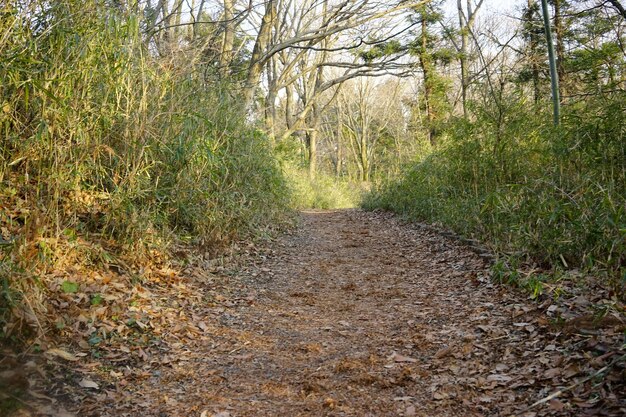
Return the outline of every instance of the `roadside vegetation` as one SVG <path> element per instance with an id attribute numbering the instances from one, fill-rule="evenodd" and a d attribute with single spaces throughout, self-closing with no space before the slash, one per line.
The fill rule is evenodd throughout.
<path id="1" fill-rule="evenodd" d="M 625 19 L 612 7 L 591 9 L 590 2 L 554 2 L 549 7 L 549 19 L 555 35 L 557 62 L 555 77 L 560 80 L 561 116 L 557 127 L 553 120 L 545 34 L 539 2 L 531 2 L 520 11 L 520 24 L 511 40 L 519 36 L 520 42 L 513 46 L 477 40 L 475 30 L 495 34 L 500 28 L 498 24 L 488 21 L 478 24 L 470 18 L 479 10 L 458 10 L 466 38 L 456 43 L 440 25 L 442 15 L 433 6 L 422 11 L 426 23 L 421 27 L 432 47 L 427 54 L 420 50 L 430 67 L 426 67 L 424 93 L 430 88 L 430 100 L 422 109 L 427 116 L 424 128 L 413 131 L 429 141 L 431 146 L 413 154 L 414 159 L 404 166 L 401 174 L 378 178 L 373 192 L 365 197 L 364 208 L 390 210 L 414 221 L 432 223 L 488 245 L 497 255 L 493 273 L 497 279 L 526 288 L 536 297 L 546 291 L 558 294 L 561 287 L 598 285 L 609 292 L 599 296 L 623 298 L 626 284 L 626 127 L 623 117 L 626 113 L 625 68 L 621 30 Z M 473 44 L 473 54 L 461 56 L 461 91 L 449 87 L 451 80 L 445 76 L 450 41 L 455 46 Z M 462 114 L 450 107 L 452 98 L 460 101 Z M 478 61 L 468 73 L 469 55 Z M 469 81 L 472 72 L 476 81 Z"/>
<path id="2" fill-rule="evenodd" d="M 499 126 L 489 122 L 489 114 L 473 123 L 455 121 L 448 127 L 439 147 L 408 166 L 400 178 L 382 182 L 364 201 L 365 208 L 379 208 L 391 210 L 413 220 L 438 224 L 467 237 L 473 237 L 488 243 L 500 256 L 497 266 L 501 279 L 515 283 L 520 262 L 534 264 L 542 271 L 575 269 L 594 270 L 616 293 L 622 295 L 626 284 L 626 145 L 624 138 L 626 131 L 623 118 L 625 97 L 621 94 L 582 104 L 566 113 L 560 128 L 554 128 L 549 114 L 536 113 L 525 103 L 521 91 L 509 97 L 505 124 Z"/>
<path id="3" fill-rule="evenodd" d="M 156 57 L 142 39 L 142 23 L 136 15 L 123 13 L 100 4 L 69 1 L 38 5 L 35 1 L 28 10 L 3 6 L 0 45 L 0 91 L 2 140 L 0 150 L 0 223 L 1 337 L 11 339 L 45 330 L 47 276 L 81 266 L 96 270 L 122 262 L 134 269 L 149 262 L 164 263 L 171 243 L 185 243 L 210 248 L 226 245 L 237 239 L 266 235 L 290 222 L 290 196 L 284 176 L 263 132 L 247 125 L 243 105 L 229 94 L 229 86 L 210 65 L 187 61 L 184 50 Z M 72 291 L 81 281 L 71 277 L 57 291 Z"/>

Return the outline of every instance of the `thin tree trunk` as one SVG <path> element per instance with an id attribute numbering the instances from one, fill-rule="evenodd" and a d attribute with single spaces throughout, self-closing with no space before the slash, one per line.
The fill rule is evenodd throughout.
<path id="1" fill-rule="evenodd" d="M 425 16 L 422 16 L 421 27 L 422 31 L 421 36 L 421 52 L 419 55 L 420 66 L 422 67 L 424 86 L 424 99 L 427 116 L 427 125 L 428 138 L 432 146 L 436 146 L 436 141 L 433 126 L 434 118 L 431 100 L 432 99 L 431 63 L 427 51 L 427 25 Z"/>
<path id="2" fill-rule="evenodd" d="M 273 143 L 275 139 L 276 104 L 275 103 L 278 91 L 277 80 L 277 71 L 276 64 L 274 59 L 270 59 L 267 66 L 268 84 L 268 91 L 265 102 L 265 121 L 268 133 Z"/>
<path id="3" fill-rule="evenodd" d="M 534 29 L 533 24 L 536 7 L 535 0 L 528 0 L 528 23 L 530 42 L 531 66 L 533 85 L 533 97 L 535 106 L 539 103 L 540 96 L 539 79 L 540 75 L 537 49 L 538 51 L 539 40 L 537 34 Z"/>
<path id="4" fill-rule="evenodd" d="M 554 24 L 556 39 L 556 43 L 557 71 L 559 83 L 559 98 L 563 98 L 563 89 L 565 85 L 564 52 L 564 42 L 563 37 L 564 37 L 561 12 L 561 0 L 553 0 L 554 10 Z"/>
<path id="5" fill-rule="evenodd" d="M 294 124 L 293 113 L 293 85 L 290 84 L 285 87 L 285 123 L 287 127 L 287 130 L 291 130 Z"/>
<path id="6" fill-rule="evenodd" d="M 343 157 L 342 142 L 342 132 L 343 128 L 342 123 L 343 125 L 342 111 L 341 106 L 338 106 L 337 112 L 338 116 L 337 127 L 337 141 L 336 160 L 335 175 L 338 179 L 341 175 L 342 171 L 342 161 Z"/>
<path id="7" fill-rule="evenodd" d="M 243 92 L 245 105 L 249 112 L 254 104 L 254 95 L 258 86 L 259 78 L 262 72 L 264 63 L 262 60 L 263 54 L 269 43 L 271 36 L 272 23 L 276 14 L 276 7 L 275 0 L 268 0 L 265 11 L 252 53 Z"/>
<path id="8" fill-rule="evenodd" d="M 556 62 L 550 24 L 550 18 L 548 10 L 547 0 L 541 0 L 545 31 L 547 43 L 550 67 L 551 83 L 552 90 L 553 110 L 554 124 L 559 126 L 560 116 L 560 106 L 559 89 L 558 74 L 556 68 Z"/>
<path id="9" fill-rule="evenodd" d="M 459 26 L 461 34 L 460 58 L 459 58 L 461 70 L 461 87 L 462 103 L 464 118 L 468 119 L 467 100 L 469 85 L 469 75 L 468 66 L 469 54 L 468 50 L 469 44 L 469 36 L 475 22 L 476 14 L 482 5 L 484 0 L 481 0 L 473 6 L 471 1 L 468 0 L 466 7 L 467 9 L 466 14 L 463 9 L 462 0 L 457 0 L 457 5 L 459 21 Z"/>
<path id="10" fill-rule="evenodd" d="M 368 135 L 366 131 L 362 131 L 361 134 L 360 156 L 362 168 L 361 177 L 361 181 L 365 182 L 369 181 L 369 174 L 370 166 L 369 162 L 368 141 Z"/>
<path id="11" fill-rule="evenodd" d="M 197 22 L 201 21 L 203 9 L 205 4 L 205 0 L 201 0 L 201 1 L 198 8 L 193 25 L 193 39 L 195 39 L 197 35 L 197 27 L 198 23 Z"/>
<path id="12" fill-rule="evenodd" d="M 318 129 L 314 128 L 308 133 L 309 161 L 309 176 L 312 180 L 315 178 L 317 170 L 317 147 Z"/>
<path id="13" fill-rule="evenodd" d="M 189 14 L 191 21 L 192 24 L 187 26 L 187 38 L 189 41 L 193 40 L 194 36 L 195 20 L 194 12 L 196 4 L 196 0 L 191 0 Z"/>
<path id="14" fill-rule="evenodd" d="M 317 161 L 318 157 L 317 152 L 317 140 L 320 128 L 321 115 L 318 104 L 314 101 L 312 105 L 311 114 L 312 123 L 311 124 L 311 130 L 309 138 L 309 175 L 311 179 L 315 178 L 317 170 Z M 315 74 L 312 99 L 315 100 L 315 96 L 320 90 L 323 80 L 323 66 L 319 66 L 316 71 L 311 74 Z M 322 17 L 327 15 L 328 0 L 324 0 L 322 7 Z M 321 44 L 322 48 L 326 48 L 328 45 L 328 38 L 325 38 Z M 320 62 L 324 62 L 326 58 L 326 52 L 321 52 Z"/>
<path id="15" fill-rule="evenodd" d="M 617 10 L 621 16 L 625 19 L 626 19 L 626 10 L 621 3 L 617 0 L 609 0 L 609 1 Z"/>
<path id="16" fill-rule="evenodd" d="M 170 20 L 171 16 L 168 7 L 168 0 L 160 0 L 159 4 L 159 8 L 161 9 L 163 24 L 167 28 L 164 30 L 162 31 L 161 40 L 163 40 L 167 48 L 167 43 L 169 42 L 170 36 L 169 29 L 167 29 L 170 24 Z"/>
<path id="17" fill-rule="evenodd" d="M 173 11 L 175 19 L 175 23 L 173 29 L 176 36 L 178 42 L 178 35 L 179 35 L 181 31 L 182 13 L 182 8 L 183 0 L 179 0 L 175 7 Z"/>
<path id="18" fill-rule="evenodd" d="M 459 61 L 460 61 L 461 73 L 461 87 L 462 105 L 464 118 L 468 119 L 467 100 L 468 76 L 467 63 L 467 54 L 468 42 L 469 40 L 467 22 L 465 21 L 464 14 L 462 7 L 462 0 L 457 0 L 457 5 L 459 17 L 459 25 L 461 33 L 461 45 Z"/>
<path id="19" fill-rule="evenodd" d="M 234 16 L 234 0 L 223 0 L 223 5 L 224 9 L 223 18 L 224 22 L 223 27 L 223 32 L 221 50 L 219 62 L 219 71 L 222 76 L 224 76 L 228 73 L 228 69 L 232 61 L 233 56 L 234 36 L 235 27 Z"/>

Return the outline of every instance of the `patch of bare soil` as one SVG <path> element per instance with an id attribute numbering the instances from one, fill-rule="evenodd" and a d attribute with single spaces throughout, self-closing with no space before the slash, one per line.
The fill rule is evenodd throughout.
<path id="1" fill-rule="evenodd" d="M 132 326 L 150 335 L 149 341 L 76 357 L 51 350 L 57 375 L 64 374 L 46 389 L 49 396 L 66 399 L 67 415 L 94 416 L 418 416 L 539 416 L 626 415 L 626 399 L 622 317 L 562 321 L 572 315 L 566 304 L 554 304 L 552 300 L 536 303 L 510 288 L 491 283 L 486 263 L 476 254 L 427 228 L 406 226 L 387 214 L 346 210 L 304 212 L 298 232 L 283 238 L 264 254 L 255 256 L 237 270 L 219 269 L 208 272 L 189 266 L 175 286 L 181 291 L 160 291 L 146 284 L 146 297 L 160 300 L 158 316 L 146 308 Z"/>

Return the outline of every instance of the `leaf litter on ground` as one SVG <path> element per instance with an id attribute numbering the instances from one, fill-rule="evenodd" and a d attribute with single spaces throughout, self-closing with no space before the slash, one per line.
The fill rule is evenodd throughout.
<path id="1" fill-rule="evenodd" d="M 0 379 L 15 381 L 32 394 L 29 398 L 31 416 L 59 413 L 101 416 L 230 416 L 321 415 L 536 416 L 625 415 L 624 307 L 601 290 L 591 296 L 578 293 L 558 300 L 546 297 L 535 302 L 516 290 L 491 282 L 485 258 L 428 228 L 406 225 L 387 214 L 346 210 L 304 212 L 299 230 L 261 249 L 251 243 L 240 243 L 237 256 L 217 261 L 183 247 L 185 262 L 155 264 L 131 274 L 130 267 L 95 271 L 77 268 L 43 277 L 51 300 L 50 322 L 56 325 L 37 342 L 37 351 L 14 356 L 13 362 L 0 363 L 1 371 L 29 361 L 21 375 L 0 374 Z M 614 305 L 613 311 L 598 320 L 590 308 L 603 302 Z"/>

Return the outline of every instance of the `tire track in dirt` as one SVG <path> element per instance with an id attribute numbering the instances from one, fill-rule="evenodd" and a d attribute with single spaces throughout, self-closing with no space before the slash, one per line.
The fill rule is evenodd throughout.
<path id="1" fill-rule="evenodd" d="M 219 307 L 205 310 L 206 336 L 191 345 L 178 346 L 186 354 L 177 362 L 148 370 L 145 378 L 126 388 L 126 397 L 113 403 L 101 399 L 89 406 L 94 415 L 217 416 L 413 416 L 580 415 L 581 394 L 528 411 L 521 412 L 530 404 L 552 392 L 556 383 L 564 384 L 580 372 L 567 340 L 551 329 L 542 312 L 548 306 L 529 303 L 523 297 L 490 282 L 482 258 L 429 230 L 409 227 L 385 214 L 366 213 L 356 210 L 304 212 L 298 232 L 280 239 L 266 260 L 228 279 L 227 284 L 235 288 L 229 297 L 247 302 L 227 302 Z M 623 384 L 614 392 L 601 392 L 602 402 L 590 404 L 617 415 L 624 408 Z"/>

